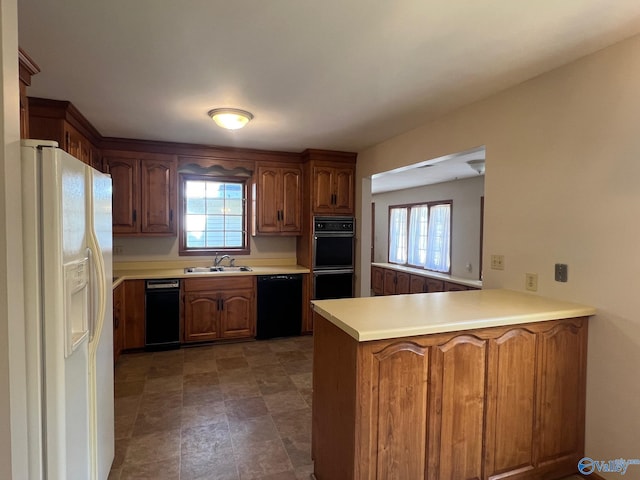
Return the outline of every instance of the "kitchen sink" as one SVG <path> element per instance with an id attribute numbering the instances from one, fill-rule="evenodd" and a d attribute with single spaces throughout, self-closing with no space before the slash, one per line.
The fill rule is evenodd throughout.
<path id="1" fill-rule="evenodd" d="M 250 267 L 246 266 L 238 266 L 228 267 L 219 266 L 215 267 L 211 266 L 209 267 L 188 267 L 184 269 L 184 273 L 201 273 L 234 272 L 249 272 L 253 270 Z"/>

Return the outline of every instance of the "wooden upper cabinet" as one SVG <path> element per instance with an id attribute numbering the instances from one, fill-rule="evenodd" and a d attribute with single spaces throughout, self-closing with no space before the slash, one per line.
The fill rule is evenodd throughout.
<path id="1" fill-rule="evenodd" d="M 19 48 L 19 69 L 20 115 L 20 138 L 30 138 L 29 125 L 29 103 L 27 95 L 27 87 L 31 85 L 31 77 L 40 72 L 40 69 L 34 61 L 27 55 L 25 51 Z"/>
<path id="2" fill-rule="evenodd" d="M 262 234 L 289 235 L 301 235 L 302 201 L 302 170 L 296 166 L 261 165 L 257 169 L 257 191 L 254 233 L 258 235 Z"/>
<path id="3" fill-rule="evenodd" d="M 177 231 L 177 200 L 176 189 L 177 185 L 176 160 L 172 155 L 112 151 L 105 153 L 105 162 L 112 177 L 113 185 L 113 235 L 134 236 L 176 235 Z"/>
<path id="4" fill-rule="evenodd" d="M 313 171 L 312 180 L 313 186 L 312 209 L 314 214 L 341 214 L 352 215 L 354 212 L 354 203 L 355 187 L 354 182 L 355 166 L 348 166 L 317 165 L 313 167 Z"/>
<path id="5" fill-rule="evenodd" d="M 102 161 L 100 151 L 97 147 L 101 139 L 100 134 L 78 110 L 70 102 L 29 97 L 28 101 L 29 127 L 29 138 L 58 141 L 59 147 L 88 165 L 99 170 L 103 170 Z"/>

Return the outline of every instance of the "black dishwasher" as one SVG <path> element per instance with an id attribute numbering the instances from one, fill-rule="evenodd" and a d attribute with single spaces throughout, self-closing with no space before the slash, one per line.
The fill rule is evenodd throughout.
<path id="1" fill-rule="evenodd" d="M 162 279 L 160 280 L 147 280 L 145 287 L 146 310 L 145 321 L 145 349 L 150 350 L 158 350 L 180 348 L 180 325 L 179 321 L 180 291 L 180 281 L 176 279 Z"/>
<path id="2" fill-rule="evenodd" d="M 302 311 L 302 275 L 298 274 L 266 275 L 257 277 L 257 339 L 264 339 L 289 336 L 300 335 L 301 331 Z"/>

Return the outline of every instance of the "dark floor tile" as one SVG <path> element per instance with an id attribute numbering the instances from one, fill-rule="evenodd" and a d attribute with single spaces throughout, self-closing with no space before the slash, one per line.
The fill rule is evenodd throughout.
<path id="1" fill-rule="evenodd" d="M 242 357 L 244 353 L 242 343 L 235 343 L 231 344 L 224 344 L 216 345 L 214 351 L 215 358 Z"/>
<path id="2" fill-rule="evenodd" d="M 183 367 L 183 371 L 184 375 L 206 373 L 217 372 L 217 364 L 215 358 L 208 359 L 199 361 L 185 361 Z"/>
<path id="3" fill-rule="evenodd" d="M 182 407 L 183 401 L 183 395 L 182 391 L 173 391 L 169 392 L 151 392 L 143 394 L 140 403 L 139 412 L 173 410 Z"/>
<path id="4" fill-rule="evenodd" d="M 283 363 L 283 367 L 287 374 L 292 375 L 311 372 L 312 370 L 312 364 L 311 360 L 302 360 L 304 361 Z"/>
<path id="5" fill-rule="evenodd" d="M 260 391 L 257 382 L 254 380 L 250 380 L 246 381 L 241 381 L 233 383 L 224 383 L 220 385 L 225 400 L 229 400 L 240 399 L 250 397 L 256 397 L 260 395 Z"/>
<path id="6" fill-rule="evenodd" d="M 123 438 L 118 440 L 115 444 L 115 452 L 114 459 L 112 465 L 112 469 L 120 469 L 125 461 L 126 455 L 130 441 L 130 438 Z"/>
<path id="7" fill-rule="evenodd" d="M 295 351 L 276 352 L 276 355 L 280 361 L 280 362 L 284 363 L 297 362 L 303 362 L 308 359 L 302 351 L 295 350 Z"/>
<path id="8" fill-rule="evenodd" d="M 291 381 L 295 384 L 298 389 L 312 389 L 312 373 L 310 372 L 308 373 L 294 374 L 290 375 Z"/>
<path id="9" fill-rule="evenodd" d="M 280 360 L 275 352 L 269 352 L 267 353 L 251 356 L 246 357 L 248 363 L 252 368 L 264 366 L 273 365 L 280 366 Z"/>
<path id="10" fill-rule="evenodd" d="M 293 468 L 291 463 L 281 441 L 278 439 L 242 446 L 234 447 L 234 455 L 240 476 L 241 480 L 254 479 L 259 479 L 269 475 L 274 475 L 287 472 L 291 472 Z"/>
<path id="11" fill-rule="evenodd" d="M 126 439 L 132 436 L 133 428 L 136 420 L 137 414 L 133 414 L 130 415 L 115 416 L 114 435 L 115 440 Z"/>
<path id="12" fill-rule="evenodd" d="M 179 363 L 171 363 L 164 365 L 152 365 L 149 369 L 147 375 L 147 379 L 154 378 L 181 375 L 183 374 L 183 363 L 181 362 Z"/>
<path id="13" fill-rule="evenodd" d="M 141 381 L 136 381 L 118 382 L 114 383 L 114 397 L 117 398 L 140 395 L 143 391 L 145 386 L 145 380 L 139 380 Z"/>
<path id="14" fill-rule="evenodd" d="M 264 395 L 273 394 L 286 391 L 296 391 L 296 386 L 287 375 L 270 375 L 266 376 L 257 377 L 257 383 L 260 390 L 260 393 Z"/>
<path id="15" fill-rule="evenodd" d="M 281 363 L 279 361 L 275 364 L 266 365 L 252 366 L 251 369 L 255 377 L 258 378 L 268 376 L 278 376 L 276 375 L 286 376 L 287 374 Z"/>
<path id="16" fill-rule="evenodd" d="M 184 363 L 193 362 L 198 362 L 207 361 L 215 359 L 215 353 L 217 345 L 201 345 L 203 346 L 198 346 L 186 348 L 183 349 L 184 355 Z"/>
<path id="17" fill-rule="evenodd" d="M 218 374 L 220 384 L 239 383 L 247 381 L 255 381 L 255 376 L 254 372 L 251 368 L 243 368 L 219 371 Z"/>
<path id="18" fill-rule="evenodd" d="M 180 429 L 169 431 L 156 432 L 131 438 L 127 451 L 123 467 L 134 465 L 141 465 L 179 458 L 180 454 Z"/>
<path id="19" fill-rule="evenodd" d="M 219 385 L 207 385 L 203 386 L 191 385 L 186 385 L 183 390 L 183 406 L 186 407 L 209 404 L 222 401 L 224 400 L 224 395 Z"/>
<path id="20" fill-rule="evenodd" d="M 249 367 L 247 360 L 244 356 L 238 356 L 236 357 L 229 357 L 217 358 L 216 361 L 218 371 L 229 370 L 234 370 L 241 369 Z"/>
<path id="21" fill-rule="evenodd" d="M 258 342 L 253 342 L 247 343 L 243 345 L 243 352 L 246 357 L 257 356 L 273 353 L 269 346 L 269 342 L 256 341 Z"/>
<path id="22" fill-rule="evenodd" d="M 276 414 L 272 414 L 272 417 L 281 437 L 297 437 L 304 434 L 310 439 L 311 435 L 311 408 L 305 408 Z"/>
<path id="23" fill-rule="evenodd" d="M 223 401 L 216 401 L 207 403 L 185 406 L 182 411 L 182 427 L 185 428 L 196 426 L 227 422 L 226 409 L 225 405 Z"/>
<path id="24" fill-rule="evenodd" d="M 125 464 L 121 470 L 120 480 L 180 480 L 180 457 L 146 464 Z"/>
<path id="25" fill-rule="evenodd" d="M 225 403 L 227 410 L 229 421 L 240 420 L 268 415 L 268 411 L 263 398 L 259 396 L 254 397 L 242 398 L 238 399 L 226 400 Z"/>
<path id="26" fill-rule="evenodd" d="M 141 411 L 137 417 L 133 427 L 132 436 L 135 437 L 155 432 L 171 430 L 179 430 L 182 426 L 182 406 L 174 408 L 158 410 L 150 409 Z"/>
<path id="27" fill-rule="evenodd" d="M 181 436 L 181 452 L 182 456 L 232 454 L 232 444 L 229 429 L 227 422 L 220 422 L 220 423 L 183 428 Z"/>
<path id="28" fill-rule="evenodd" d="M 163 393 L 181 391 L 183 382 L 183 375 L 174 375 L 172 376 L 165 376 L 147 379 L 144 385 L 144 394 L 153 393 Z"/>
<path id="29" fill-rule="evenodd" d="M 270 415 L 263 416 L 239 420 L 229 420 L 229 426 L 234 450 L 244 446 L 262 442 L 269 440 L 276 440 L 281 439 Z"/>
<path id="30" fill-rule="evenodd" d="M 206 372 L 185 374 L 183 377 L 183 383 L 185 387 L 190 386 L 208 386 L 217 385 L 220 383 L 218 374 L 215 370 L 210 372 Z"/>
<path id="31" fill-rule="evenodd" d="M 109 473 L 107 480 L 120 480 L 121 476 L 121 469 L 119 468 L 112 468 Z"/>
<path id="32" fill-rule="evenodd" d="M 275 414 L 298 410 L 302 409 L 305 410 L 309 407 L 306 402 L 299 392 L 295 389 L 282 391 L 276 393 L 263 395 L 264 401 L 270 414 Z"/>
<path id="33" fill-rule="evenodd" d="M 282 438 L 283 444 L 291 462 L 295 468 L 301 467 L 312 464 L 311 453 L 311 440 L 305 435 L 298 435 L 300 436 L 286 437 Z"/>
<path id="34" fill-rule="evenodd" d="M 136 415 L 140 404 L 142 396 L 129 396 L 125 397 L 115 398 L 114 403 L 114 414 L 116 417 L 125 416 Z"/>
<path id="35" fill-rule="evenodd" d="M 181 480 L 239 480 L 239 476 L 234 457 L 232 453 L 221 454 L 201 453 L 199 454 L 183 455 L 181 461 Z"/>

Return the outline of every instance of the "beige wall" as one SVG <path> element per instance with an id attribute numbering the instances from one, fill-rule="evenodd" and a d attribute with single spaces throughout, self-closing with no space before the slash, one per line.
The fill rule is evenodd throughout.
<path id="1" fill-rule="evenodd" d="M 21 207 L 19 129 L 18 51 L 17 30 L 17 0 L 0 0 L 0 46 L 2 85 L 0 96 L 2 111 L 0 118 L 2 134 L 0 138 L 0 353 L 0 479 L 30 479 L 27 466 L 26 419 L 26 380 L 22 262 Z"/>
<path id="2" fill-rule="evenodd" d="M 395 205 L 444 200 L 452 200 L 452 227 L 451 274 L 456 277 L 479 280 L 480 234 L 481 198 L 484 193 L 484 176 L 477 176 L 461 180 L 402 190 L 377 194 L 372 196 L 375 206 L 375 227 L 374 260 L 378 262 L 387 262 L 388 256 L 389 206 Z M 469 264 L 471 269 L 466 269 Z"/>
<path id="3" fill-rule="evenodd" d="M 636 290 L 640 261 L 639 246 L 640 228 L 640 37 L 635 37 L 427 124 L 358 154 L 358 177 L 363 180 L 372 174 L 483 144 L 486 148 L 484 265 L 492 253 L 505 255 L 505 271 L 484 269 L 485 286 L 523 290 L 526 271 L 539 274 L 539 294 L 590 304 L 599 310 L 590 323 L 588 365 L 587 424 L 586 454 L 596 459 L 638 458 L 640 450 L 640 380 L 640 303 Z M 556 261 L 569 264 L 569 283 L 555 283 L 552 272 Z M 367 216 L 369 195 L 361 188 L 364 197 L 358 207 L 360 215 Z M 365 256 L 361 255 L 361 280 L 367 280 Z M 368 245 L 367 230 L 359 231 L 360 245 Z M 640 467 L 635 466 L 629 474 L 640 476 Z"/>
<path id="4" fill-rule="evenodd" d="M 123 254 L 114 256 L 114 262 L 149 261 L 183 261 L 187 264 L 208 259 L 208 256 L 186 256 L 180 257 L 178 251 L 178 237 L 139 238 L 129 237 L 115 237 L 114 246 L 123 248 Z M 296 260 L 296 237 L 273 237 L 263 236 L 261 237 L 250 237 L 251 247 L 251 254 L 247 256 L 236 256 L 236 264 L 240 265 L 244 261 L 259 259 L 287 259 Z"/>

